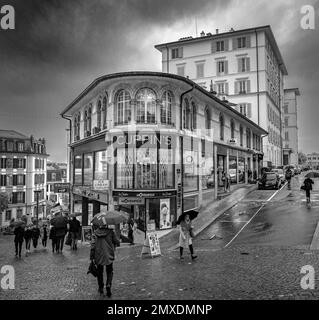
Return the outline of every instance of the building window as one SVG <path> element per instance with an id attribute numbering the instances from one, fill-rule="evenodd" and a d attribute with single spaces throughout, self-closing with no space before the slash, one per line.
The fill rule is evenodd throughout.
<path id="1" fill-rule="evenodd" d="M 196 106 L 194 102 L 192 102 L 192 130 L 196 129 L 197 127 L 197 110 Z"/>
<path id="2" fill-rule="evenodd" d="M 239 37 L 241 38 L 237 38 L 237 48 L 246 48 L 246 37 Z"/>
<path id="3" fill-rule="evenodd" d="M 228 73 L 227 66 L 227 61 L 218 61 L 217 64 L 217 74 L 224 74 Z"/>
<path id="4" fill-rule="evenodd" d="M 246 57 L 243 57 L 238 59 L 238 72 L 245 72 L 250 71 L 250 59 Z"/>
<path id="5" fill-rule="evenodd" d="M 244 115 L 245 116 L 247 116 L 247 110 L 246 106 L 247 108 L 246 104 L 239 104 L 239 109 L 240 113 Z"/>
<path id="6" fill-rule="evenodd" d="M 250 80 L 240 80 L 235 82 L 235 93 L 238 94 L 242 94 L 249 93 L 250 91 Z"/>
<path id="7" fill-rule="evenodd" d="M 117 98 L 116 106 L 117 110 L 116 109 L 117 123 L 119 124 L 127 124 L 131 121 L 131 117 L 130 100 L 131 100 L 130 95 L 126 90 L 122 90 L 118 93 Z"/>
<path id="8" fill-rule="evenodd" d="M 17 218 L 20 219 L 22 217 L 23 211 L 22 209 L 17 209 Z"/>
<path id="9" fill-rule="evenodd" d="M 10 210 L 6 210 L 5 215 L 5 219 L 6 221 L 10 221 L 12 217 L 12 211 Z"/>
<path id="10" fill-rule="evenodd" d="M 283 111 L 284 113 L 288 113 L 288 104 L 285 104 L 283 107 Z"/>
<path id="11" fill-rule="evenodd" d="M 85 110 L 84 115 L 84 132 L 85 130 L 84 135 L 85 138 L 87 135 L 87 130 L 88 116 L 88 112 L 89 111 Z"/>
<path id="12" fill-rule="evenodd" d="M 205 112 L 205 126 L 206 134 L 207 136 L 211 136 L 211 120 L 210 113 L 208 107 L 206 107 Z"/>
<path id="13" fill-rule="evenodd" d="M 101 119 L 102 107 L 101 100 L 99 100 L 97 106 L 97 128 L 101 129 Z"/>
<path id="14" fill-rule="evenodd" d="M 75 142 L 77 139 L 77 115 L 75 115 L 73 122 L 73 138 Z"/>
<path id="15" fill-rule="evenodd" d="M 223 95 L 228 94 L 228 87 L 226 82 L 222 82 L 224 83 L 217 83 L 217 92 L 219 95 Z"/>
<path id="16" fill-rule="evenodd" d="M 107 128 L 107 98 L 106 95 L 103 99 L 102 116 L 103 114 L 102 118 L 102 121 L 103 129 Z"/>
<path id="17" fill-rule="evenodd" d="M 13 151 L 14 151 L 14 143 L 11 141 L 6 141 L 6 151 L 10 151 L 8 152 Z"/>
<path id="18" fill-rule="evenodd" d="M 197 78 L 203 78 L 204 76 L 204 64 L 202 63 L 197 63 L 196 66 Z"/>
<path id="19" fill-rule="evenodd" d="M 147 88 L 143 88 L 138 91 L 136 95 L 137 107 L 137 115 L 136 122 L 139 123 L 155 123 L 156 117 L 156 97 L 155 93 L 151 90 Z"/>
<path id="20" fill-rule="evenodd" d="M 251 148 L 251 132 L 249 128 L 247 128 L 246 131 L 246 144 L 247 148 Z"/>
<path id="21" fill-rule="evenodd" d="M 224 118 L 222 114 L 219 115 L 220 131 L 220 140 L 224 140 Z"/>
<path id="22" fill-rule="evenodd" d="M 230 124 L 231 132 L 231 139 L 234 139 L 235 137 L 235 125 L 234 120 L 231 120 Z"/>
<path id="23" fill-rule="evenodd" d="M 240 146 L 243 146 L 243 128 L 240 124 Z"/>
<path id="24" fill-rule="evenodd" d="M 183 48 L 181 47 L 177 48 L 175 48 L 171 49 L 171 55 L 172 59 L 182 58 L 183 56 Z"/>
<path id="25" fill-rule="evenodd" d="M 107 180 L 108 176 L 107 163 L 107 156 L 106 151 L 97 151 L 99 152 L 95 152 L 95 157 L 94 176 L 94 180 Z"/>
<path id="26" fill-rule="evenodd" d="M 286 130 L 285 135 L 285 140 L 287 140 L 288 142 L 289 138 L 289 134 Z"/>
<path id="27" fill-rule="evenodd" d="M 82 185 L 82 155 L 76 155 L 74 158 L 74 184 L 77 185 Z"/>
<path id="28" fill-rule="evenodd" d="M 25 201 L 25 192 L 13 192 L 12 195 L 12 203 L 15 204 L 20 203 L 24 203 Z"/>
<path id="29" fill-rule="evenodd" d="M 182 76 L 184 77 L 185 75 L 185 65 L 181 65 L 183 66 L 177 66 L 177 75 Z"/>
<path id="30" fill-rule="evenodd" d="M 172 96 L 170 92 L 166 91 L 165 91 L 162 97 L 162 102 L 160 111 L 161 115 L 161 123 L 166 124 L 171 124 L 172 108 Z"/>
<path id="31" fill-rule="evenodd" d="M 290 118 L 286 117 L 285 116 L 284 123 L 287 128 L 288 124 L 288 119 Z"/>
<path id="32" fill-rule="evenodd" d="M 18 142 L 17 144 L 17 148 L 19 152 L 23 152 L 24 150 L 24 143 L 22 142 Z"/>
<path id="33" fill-rule="evenodd" d="M 183 109 L 183 128 L 186 129 L 191 130 L 191 119 L 192 115 L 191 114 L 191 110 L 188 99 L 185 98 L 184 100 Z"/>
<path id="34" fill-rule="evenodd" d="M 216 51 L 220 52 L 225 50 L 225 45 L 224 41 L 217 41 L 216 44 Z"/>
<path id="35" fill-rule="evenodd" d="M 86 185 L 92 185 L 93 177 L 93 154 L 89 153 L 83 155 L 83 184 Z"/>
<path id="36" fill-rule="evenodd" d="M 87 129 L 88 135 L 90 135 L 92 130 L 92 107 L 89 107 L 88 112 L 88 118 L 87 125 L 88 125 Z"/>

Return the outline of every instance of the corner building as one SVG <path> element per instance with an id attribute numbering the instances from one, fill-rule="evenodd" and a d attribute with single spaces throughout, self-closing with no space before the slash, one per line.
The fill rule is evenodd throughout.
<path id="1" fill-rule="evenodd" d="M 82 212 L 82 225 L 88 224 L 92 216 L 103 209 L 120 209 L 129 212 L 138 224 L 138 228 L 142 230 L 152 227 L 159 229 L 171 228 L 179 215 L 184 211 L 198 208 L 202 201 L 217 198 L 218 190 L 222 185 L 221 175 L 223 170 L 229 170 L 233 183 L 248 183 L 253 171 L 258 175 L 262 166 L 262 137 L 266 136 L 267 132 L 232 107 L 189 79 L 176 75 L 153 72 L 127 72 L 104 76 L 97 79 L 88 87 L 61 113 L 62 117 L 69 119 L 71 126 L 71 137 L 70 152 L 72 179 L 72 194 L 73 212 Z"/>

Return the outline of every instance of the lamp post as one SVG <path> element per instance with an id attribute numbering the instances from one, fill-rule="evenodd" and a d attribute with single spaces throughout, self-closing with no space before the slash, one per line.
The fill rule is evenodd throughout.
<path id="1" fill-rule="evenodd" d="M 36 222 L 38 226 L 39 209 L 39 192 L 40 194 L 41 190 L 35 190 L 34 192 L 36 196 L 37 207 L 36 212 L 36 220 L 37 220 Z"/>

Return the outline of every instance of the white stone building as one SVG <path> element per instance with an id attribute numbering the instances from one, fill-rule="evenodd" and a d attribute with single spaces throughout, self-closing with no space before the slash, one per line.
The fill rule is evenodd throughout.
<path id="1" fill-rule="evenodd" d="M 301 96 L 298 88 L 291 88 L 289 89 L 284 89 L 284 95 L 283 116 L 284 126 L 283 149 L 283 165 L 287 165 L 289 164 L 294 165 L 298 165 L 298 118 L 297 114 L 298 110 L 297 101 L 297 96 Z"/>
<path id="2" fill-rule="evenodd" d="M 162 71 L 187 77 L 208 90 L 214 89 L 220 98 L 228 100 L 236 104 L 235 108 L 250 119 L 269 132 L 269 136 L 263 139 L 264 166 L 282 166 L 282 120 L 281 109 L 283 101 L 283 77 L 288 74 L 281 54 L 270 26 L 264 26 L 234 31 L 232 28 L 229 32 L 219 33 L 217 29 L 215 34 L 202 32 L 200 37 L 192 37 L 182 38 L 174 42 L 160 44 L 155 46 L 162 54 Z"/>

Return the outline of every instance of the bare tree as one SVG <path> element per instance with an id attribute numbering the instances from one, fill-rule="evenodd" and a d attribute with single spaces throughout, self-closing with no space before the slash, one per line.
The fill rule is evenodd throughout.
<path id="1" fill-rule="evenodd" d="M 2 223 L 2 212 L 4 212 L 8 207 L 9 202 L 9 198 L 8 194 L 4 192 L 0 192 L 0 227 Z"/>

